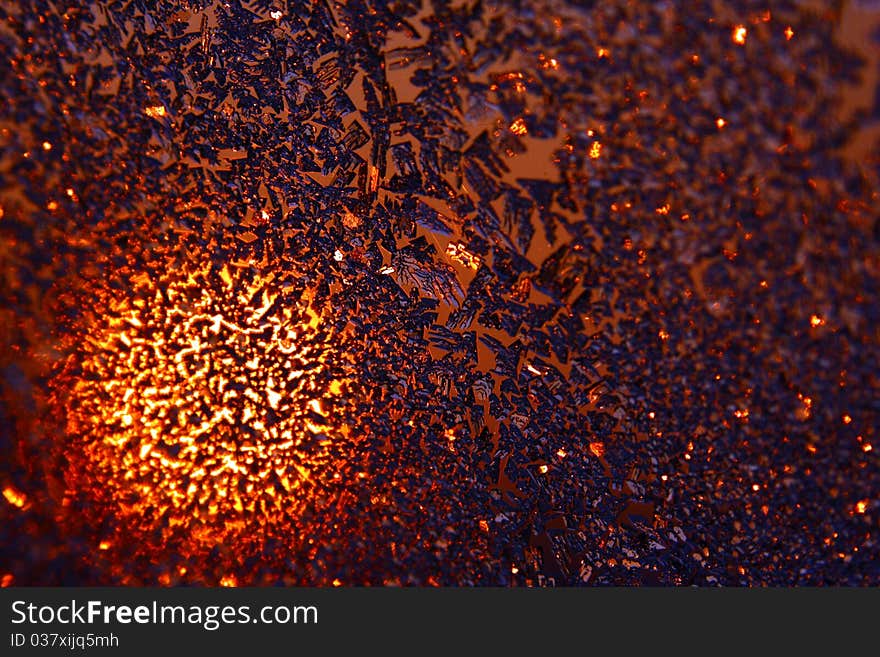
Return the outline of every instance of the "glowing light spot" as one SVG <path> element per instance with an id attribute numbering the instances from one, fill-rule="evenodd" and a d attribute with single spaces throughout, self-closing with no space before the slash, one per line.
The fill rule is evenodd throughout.
<path id="1" fill-rule="evenodd" d="M 610 50 L 604 47 L 601 47 L 597 49 L 597 56 L 600 58 L 606 58 L 610 56 Z"/>
<path id="2" fill-rule="evenodd" d="M 228 575 L 221 578 L 220 583 L 220 587 L 237 587 L 237 578 L 233 575 Z"/>
<path id="3" fill-rule="evenodd" d="M 106 540 L 102 540 L 98 545 L 98 549 L 104 551 L 109 550 L 111 546 L 111 542 Z"/>
<path id="4" fill-rule="evenodd" d="M 538 469 L 541 474 L 545 474 L 547 473 L 549 469 L 547 465 L 540 465 Z"/>
<path id="5" fill-rule="evenodd" d="M 601 156 L 602 148 L 602 144 L 597 141 L 592 143 L 589 152 L 589 157 L 592 159 L 597 159 Z"/>
<path id="6" fill-rule="evenodd" d="M 787 41 L 791 39 L 794 35 L 794 31 L 791 26 L 787 26 L 784 32 Z"/>
<path id="7" fill-rule="evenodd" d="M 166 108 L 162 105 L 156 105 L 154 106 L 147 106 L 145 109 L 145 114 L 152 118 L 160 118 L 166 116 Z"/>
<path id="8" fill-rule="evenodd" d="M 556 453 L 559 458 L 565 458 L 567 455 L 566 451 L 563 449 L 559 449 Z"/>
<path id="9" fill-rule="evenodd" d="M 726 122 L 724 118 L 719 117 L 716 121 L 716 126 L 717 124 L 718 129 L 722 129 L 726 126 Z"/>
<path id="10" fill-rule="evenodd" d="M 26 496 L 12 487 L 7 487 L 3 489 L 3 496 L 9 504 L 18 508 L 23 508 L 27 501 Z"/>
<path id="11" fill-rule="evenodd" d="M 0 588 L 5 588 L 9 587 L 13 584 L 14 580 L 14 575 L 10 573 L 5 573 L 0 580 Z"/>
<path id="12" fill-rule="evenodd" d="M 280 305 L 275 301 L 285 288 L 272 285 L 274 273 L 262 274 L 246 263 L 217 266 L 199 261 L 135 282 L 128 298 L 107 300 L 107 312 L 82 327 L 90 339 L 70 335 L 71 348 L 78 350 L 86 377 L 58 378 L 56 385 L 71 392 L 55 402 L 65 410 L 65 432 L 77 446 L 70 466 L 71 486 L 87 497 L 123 500 L 127 503 L 94 511 L 96 528 L 112 512 L 116 526 L 143 545 L 143 551 L 174 549 L 189 557 L 203 553 L 219 542 L 245 543 L 258 552 L 263 537 L 290 536 L 290 524 L 308 500 L 315 483 L 331 464 L 330 445 L 346 433 L 339 427 L 315 418 L 327 415 L 316 396 L 326 394 L 330 382 L 315 378 L 337 364 L 327 362 L 339 336 L 315 332 L 323 317 L 309 305 L 308 293 Z M 322 438 L 300 448 L 309 433 Z M 95 541 L 115 542 L 119 536 L 99 536 Z M 302 495 L 277 495 L 281 491 L 304 490 Z M 165 307 L 157 314 L 147 299 Z"/>
<path id="13" fill-rule="evenodd" d="M 466 249 L 463 243 L 459 242 L 450 242 L 446 249 L 446 254 L 451 258 L 462 265 L 476 271 L 482 263 L 482 258 L 478 255 L 472 253 Z"/>
<path id="14" fill-rule="evenodd" d="M 752 486 L 752 490 L 756 492 L 760 490 L 760 485 L 758 484 L 753 484 Z"/>
<path id="15" fill-rule="evenodd" d="M 857 502 L 855 506 L 855 512 L 858 514 L 862 514 L 866 513 L 868 506 L 869 500 L 865 499 Z"/>
<path id="16" fill-rule="evenodd" d="M 849 424 L 852 422 L 852 418 L 850 415 L 846 414 L 842 417 L 844 424 Z"/>
<path id="17" fill-rule="evenodd" d="M 605 447 L 603 443 L 599 442 L 591 442 L 589 445 L 590 452 L 598 458 L 602 458 L 605 453 Z"/>
<path id="18" fill-rule="evenodd" d="M 733 41 L 739 45 L 743 45 L 745 44 L 748 32 L 747 28 L 743 25 L 738 25 L 733 28 L 732 37 Z"/>
<path id="19" fill-rule="evenodd" d="M 522 117 L 515 120 L 509 127 L 510 131 L 518 136 L 522 136 L 528 133 L 527 127 Z"/>
<path id="20" fill-rule="evenodd" d="M 52 145 L 49 141 L 45 141 L 42 143 L 42 147 L 44 151 L 49 151 L 52 149 Z"/>
<path id="21" fill-rule="evenodd" d="M 59 205 L 56 201 L 52 200 L 54 201 L 49 201 L 47 204 L 47 209 L 50 211 L 54 211 L 58 209 Z"/>
<path id="22" fill-rule="evenodd" d="M 267 399 L 272 409 L 277 409 L 280 402 L 283 396 L 270 388 L 267 388 Z"/>
<path id="23" fill-rule="evenodd" d="M 815 314 L 811 316 L 810 321 L 811 326 L 815 328 L 816 327 L 823 326 L 825 323 L 825 319 Z"/>

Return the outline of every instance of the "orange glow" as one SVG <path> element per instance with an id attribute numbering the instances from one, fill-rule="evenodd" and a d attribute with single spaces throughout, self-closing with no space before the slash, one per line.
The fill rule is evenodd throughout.
<path id="1" fill-rule="evenodd" d="M 160 105 L 154 106 L 149 106 L 145 108 L 146 115 L 152 118 L 160 118 L 166 116 L 166 110 L 164 106 Z"/>
<path id="2" fill-rule="evenodd" d="M 0 588 L 8 588 L 13 584 L 14 580 L 14 576 L 10 573 L 5 573 L 0 580 Z"/>
<path id="3" fill-rule="evenodd" d="M 52 144 L 47 141 L 43 141 L 42 146 L 43 150 L 48 151 L 52 150 Z"/>
<path id="4" fill-rule="evenodd" d="M 599 442 L 592 442 L 589 444 L 589 448 L 592 454 L 593 454 L 598 458 L 602 458 L 605 453 L 605 448 L 603 443 Z"/>
<path id="5" fill-rule="evenodd" d="M 454 260 L 464 266 L 476 271 L 480 266 L 482 262 L 481 257 L 468 251 L 462 243 L 458 242 L 450 242 L 447 247 L 446 254 Z"/>
<path id="6" fill-rule="evenodd" d="M 859 514 L 863 514 L 867 511 L 869 500 L 865 499 L 857 502 L 855 506 L 855 512 Z"/>
<path id="7" fill-rule="evenodd" d="M 5 487 L 3 490 L 3 495 L 9 504 L 18 508 L 23 508 L 27 501 L 26 496 L 12 487 Z"/>
<path id="8" fill-rule="evenodd" d="M 590 148 L 589 153 L 589 157 L 592 159 L 597 159 L 601 156 L 602 146 L 601 142 L 593 142 Z"/>
<path id="9" fill-rule="evenodd" d="M 343 213 L 342 224 L 347 228 L 353 229 L 359 227 L 361 222 L 357 215 L 347 210 Z"/>
<path id="10" fill-rule="evenodd" d="M 811 316 L 810 321 L 811 326 L 814 327 L 822 326 L 825 324 L 825 320 L 819 316 L 815 314 Z"/>
<path id="11" fill-rule="evenodd" d="M 790 25 L 785 29 L 784 33 L 787 41 L 792 39 L 791 38 L 794 36 L 794 32 Z"/>
<path id="12" fill-rule="evenodd" d="M 526 135 L 528 131 L 523 118 L 519 117 L 509 127 L 510 131 L 519 136 Z"/>
<path id="13" fill-rule="evenodd" d="M 221 578 L 220 583 L 220 587 L 237 587 L 237 578 L 233 575 L 228 575 Z"/>
<path id="14" fill-rule="evenodd" d="M 739 45 L 743 45 L 745 44 L 748 32 L 747 28 L 743 25 L 737 25 L 733 30 L 732 37 L 733 41 Z"/>
<path id="15" fill-rule="evenodd" d="M 723 129 L 725 127 L 726 123 L 725 119 L 719 117 L 716 122 L 716 124 L 719 129 Z"/>
<path id="16" fill-rule="evenodd" d="M 610 56 L 610 52 L 609 49 L 603 47 L 599 47 L 597 51 L 597 56 L 600 58 L 606 58 Z"/>
<path id="17" fill-rule="evenodd" d="M 315 487 L 335 481 L 333 446 L 348 430 L 333 423 L 323 401 L 344 387 L 344 380 L 329 380 L 327 368 L 337 335 L 324 332 L 322 315 L 303 298 L 276 304 L 283 290 L 273 284 L 273 274 L 261 275 L 251 267 L 230 263 L 212 269 L 210 263 L 193 267 L 179 267 L 136 281 L 130 293 L 110 296 L 106 310 L 87 327 L 87 337 L 77 342 L 79 370 L 68 382 L 61 374 L 57 386 L 70 392 L 56 402 L 65 410 L 67 436 L 78 444 L 66 475 L 68 489 L 98 500 L 125 500 L 109 506 L 128 546 L 132 533 L 144 538 L 146 550 L 157 540 L 187 556 L 200 554 L 219 543 L 259 546 L 261 539 L 289 530 Z M 98 549 L 107 550 L 123 536 L 102 538 Z"/>
<path id="18" fill-rule="evenodd" d="M 542 54 L 538 56 L 543 68 L 550 68 L 555 70 L 558 69 L 559 63 L 555 58 L 548 58 Z"/>

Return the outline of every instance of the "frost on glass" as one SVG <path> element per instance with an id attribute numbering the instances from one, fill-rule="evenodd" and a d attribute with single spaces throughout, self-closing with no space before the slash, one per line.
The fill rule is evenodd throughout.
<path id="1" fill-rule="evenodd" d="M 852 15 L 822 15 L 789 2 L 769 11 L 755 3 L 375 2 L 193 2 L 162 5 L 134 0 L 3 7 L 0 46 L 9 65 L 0 79 L 0 291 L 0 440 L 4 465 L 0 505 L 3 583 L 570 585 L 876 583 L 876 412 L 877 168 L 857 144 L 876 137 L 876 98 L 863 103 L 860 72 L 877 63 L 844 48 Z"/>

